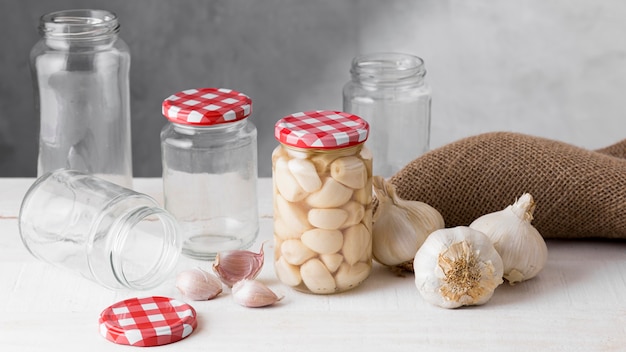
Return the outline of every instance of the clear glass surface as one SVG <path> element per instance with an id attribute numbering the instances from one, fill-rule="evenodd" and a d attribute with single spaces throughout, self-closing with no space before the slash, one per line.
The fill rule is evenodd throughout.
<path id="1" fill-rule="evenodd" d="M 163 180 L 165 208 L 176 217 L 181 227 L 184 239 L 183 254 L 196 259 L 213 260 L 216 254 L 222 251 L 247 248 L 252 245 L 258 233 L 257 172 L 257 132 L 255 126 L 245 118 L 237 122 L 205 127 L 191 126 L 171 123 L 165 126 L 161 133 L 162 147 Z"/>
<path id="2" fill-rule="evenodd" d="M 110 12 L 99 10 L 67 10 L 41 16 L 39 28 L 42 38 L 31 50 L 30 61 L 35 94 L 35 107 L 40 119 L 38 169 L 38 175 L 61 168 L 74 169 L 93 174 L 126 187 L 132 187 L 132 169 L 129 82 L 130 53 L 124 41 L 118 37 L 119 27 L 117 17 Z"/>
<path id="3" fill-rule="evenodd" d="M 58 170 L 41 177 L 31 186 L 23 200 L 19 217 L 20 232 L 24 245 L 36 257 L 51 264 L 71 270 L 106 287 L 119 288 L 148 289 L 161 283 L 171 272 L 177 262 L 181 247 L 178 226 L 175 219 L 161 208 L 152 198 L 90 175 L 71 170 Z"/>
<path id="4" fill-rule="evenodd" d="M 424 81 L 425 71 L 423 59 L 410 55 L 395 53 L 379 53 L 356 57 L 352 63 L 351 71 L 352 79 L 343 87 L 343 107 L 344 111 L 360 116 L 370 124 L 370 134 L 367 142 L 376 161 L 374 165 L 374 174 L 385 177 L 392 176 L 411 161 L 429 150 L 430 136 L 431 89 Z"/>

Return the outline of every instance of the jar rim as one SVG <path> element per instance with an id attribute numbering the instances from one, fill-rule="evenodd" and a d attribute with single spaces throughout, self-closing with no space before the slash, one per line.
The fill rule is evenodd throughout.
<path id="1" fill-rule="evenodd" d="M 425 64 L 423 59 L 417 56 L 410 54 L 390 52 L 379 52 L 377 53 L 365 54 L 357 56 L 353 59 L 350 72 L 354 78 L 374 80 L 384 82 L 395 81 L 400 82 L 404 80 L 409 80 L 422 79 L 426 74 Z"/>
<path id="2" fill-rule="evenodd" d="M 120 28 L 117 15 L 111 11 L 95 9 L 72 9 L 68 10 L 62 10 L 48 13 L 40 17 L 39 26 L 39 30 L 42 35 L 48 38 L 69 39 L 83 39 L 87 38 L 91 39 L 116 34 L 119 32 Z"/>

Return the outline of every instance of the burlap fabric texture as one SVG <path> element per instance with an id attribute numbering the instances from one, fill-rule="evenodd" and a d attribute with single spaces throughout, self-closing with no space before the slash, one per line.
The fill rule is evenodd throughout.
<path id="1" fill-rule="evenodd" d="M 415 159 L 389 180 L 397 187 L 397 194 L 403 199 L 418 200 L 429 204 L 441 212 L 447 227 L 468 225 L 479 216 L 503 209 L 527 191 L 535 198 L 536 207 L 532 223 L 545 238 L 597 238 L 626 239 L 626 140 L 609 147 L 594 151 L 588 150 L 558 141 L 510 132 L 496 132 L 478 135 L 460 140 L 431 151 Z"/>

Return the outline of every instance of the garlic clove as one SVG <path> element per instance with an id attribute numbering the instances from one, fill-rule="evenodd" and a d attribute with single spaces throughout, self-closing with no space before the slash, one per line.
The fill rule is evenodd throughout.
<path id="1" fill-rule="evenodd" d="M 321 188 L 322 184 L 321 180 L 317 172 L 313 163 L 308 160 L 304 159 L 297 159 L 295 158 L 288 161 L 288 167 L 292 175 L 297 181 L 301 188 L 305 191 L 309 193 L 315 192 Z"/>
<path id="2" fill-rule="evenodd" d="M 368 264 L 360 262 L 353 265 L 350 265 L 346 263 L 341 264 L 335 276 L 335 280 L 337 284 L 338 290 L 346 290 L 357 286 L 367 278 L 369 274 L 371 268 Z"/>
<path id="3" fill-rule="evenodd" d="M 313 229 L 303 233 L 300 240 L 309 248 L 319 254 L 329 254 L 338 252 L 342 248 L 343 242 L 343 236 L 342 231 L 336 230 Z"/>
<path id="4" fill-rule="evenodd" d="M 283 157 L 276 160 L 274 171 L 273 173 L 274 177 L 274 183 L 278 189 L 279 193 L 287 200 L 291 202 L 296 202 L 305 198 L 308 194 L 300 185 L 296 179 L 291 173 L 286 158 Z"/>
<path id="5" fill-rule="evenodd" d="M 340 208 L 336 208 L 320 209 L 315 208 L 308 211 L 308 220 L 311 225 L 318 228 L 330 230 L 335 230 L 340 228 L 348 218 L 349 213 L 345 210 Z"/>
<path id="6" fill-rule="evenodd" d="M 180 272 L 176 277 L 175 284 L 180 293 L 189 298 L 196 301 L 213 299 L 222 292 L 222 282 L 215 276 L 199 268 Z"/>
<path id="7" fill-rule="evenodd" d="M 287 229 L 290 229 L 290 234 L 296 233 L 300 234 L 305 231 L 311 228 L 311 226 L 308 222 L 307 213 L 295 204 L 289 202 L 281 196 L 276 193 L 274 197 L 276 209 L 276 213 L 279 214 Z"/>
<path id="8" fill-rule="evenodd" d="M 302 281 L 300 273 L 299 266 L 293 265 L 288 263 L 282 255 L 278 260 L 275 261 L 275 268 L 276 274 L 281 281 L 282 282 L 290 286 L 298 286 Z"/>
<path id="9" fill-rule="evenodd" d="M 285 261 L 293 265 L 300 265 L 317 255 L 317 253 L 307 247 L 302 241 L 295 239 L 290 239 L 292 240 L 287 240 L 281 243 L 280 248 L 280 252 Z"/>
<path id="10" fill-rule="evenodd" d="M 342 205 L 342 209 L 346 211 L 348 215 L 345 221 L 341 226 L 343 228 L 349 227 L 357 224 L 361 222 L 365 215 L 365 207 L 358 202 L 354 201 L 350 201 L 343 206 Z M 356 191 L 355 194 L 356 197 Z"/>
<path id="11" fill-rule="evenodd" d="M 371 240 L 371 236 L 368 230 L 363 224 L 360 223 L 344 230 L 343 235 L 344 240 L 343 243 L 342 252 L 346 262 L 350 265 L 353 265 L 359 261 L 365 256 L 367 258 L 372 258 L 366 251 L 368 250 Z"/>
<path id="12" fill-rule="evenodd" d="M 236 250 L 221 252 L 217 254 L 213 265 L 213 269 L 221 281 L 228 286 L 231 287 L 237 282 L 246 279 L 255 279 L 263 267 L 264 260 L 263 243 L 261 246 L 259 253 L 246 250 Z"/>
<path id="13" fill-rule="evenodd" d="M 334 254 L 323 254 L 319 256 L 320 260 L 321 260 L 328 270 L 329 272 L 334 273 L 338 269 L 342 262 L 343 262 L 344 258 L 341 254 L 337 253 L 332 253 Z"/>
<path id="14" fill-rule="evenodd" d="M 260 281 L 245 279 L 234 284 L 232 288 L 232 294 L 235 302 L 243 306 L 253 308 L 263 307 L 275 304 L 277 302 L 283 299 L 283 296 L 280 297 L 264 284 Z"/>
<path id="15" fill-rule="evenodd" d="M 323 183 L 322 187 L 316 192 L 310 194 L 304 201 L 311 207 L 316 208 L 331 208 L 340 207 L 349 201 L 353 194 L 352 190 L 330 177 L 326 177 Z"/>
<path id="16" fill-rule="evenodd" d="M 365 165 L 361 160 L 361 159 L 355 156 L 346 156 L 348 157 L 337 158 L 330 166 L 331 174 L 332 178 L 344 185 L 353 189 L 360 189 L 365 187 L 368 177 Z"/>
<path id="17" fill-rule="evenodd" d="M 531 223 L 535 206 L 534 198 L 526 192 L 513 204 L 502 210 L 484 215 L 472 222 L 469 226 L 487 235 L 502 258 L 504 265 L 504 277 L 511 285 L 535 277 L 543 268 L 547 262 L 548 250 L 545 241 L 541 235 Z"/>
<path id="18" fill-rule="evenodd" d="M 397 196 L 395 186 L 380 176 L 373 176 L 373 185 L 379 204 L 377 210 L 374 215 L 372 231 L 373 245 L 372 249 L 374 258 L 383 265 L 397 266 L 412 260 L 415 254 L 429 234 L 444 227 L 444 220 L 440 213 L 428 204 L 422 202 L 404 200 Z"/>
<path id="19" fill-rule="evenodd" d="M 316 258 L 313 258 L 300 266 L 300 271 L 302 279 L 307 288 L 313 293 L 324 294 L 334 293 L 337 289 L 335 280 L 331 274 L 320 260 Z"/>
<path id="20" fill-rule="evenodd" d="M 430 234 L 416 254 L 414 260 L 415 284 L 422 297 L 429 303 L 445 308 L 455 308 L 468 305 L 480 305 L 486 303 L 492 296 L 497 286 L 502 283 L 503 267 L 502 260 L 487 236 L 480 232 L 468 227 L 460 226 L 453 228 L 440 229 Z"/>

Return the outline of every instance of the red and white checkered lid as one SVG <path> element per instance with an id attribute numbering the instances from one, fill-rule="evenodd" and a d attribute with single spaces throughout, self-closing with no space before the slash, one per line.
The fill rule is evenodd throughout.
<path id="1" fill-rule="evenodd" d="M 101 314 L 99 320 L 101 334 L 107 339 L 118 344 L 147 347 L 168 344 L 178 341 L 190 335 L 197 326 L 195 309 L 187 304 L 171 298 L 154 296 L 143 298 L 133 298 L 119 302 L 105 309 Z"/>
<path id="2" fill-rule="evenodd" d="M 369 132 L 369 124 L 361 118 L 355 115 L 343 112 L 333 111 L 318 110 L 291 114 L 279 120 L 275 125 L 274 134 L 276 139 L 281 143 L 289 146 L 310 149 L 310 148 L 321 149 L 334 149 L 354 146 L 363 143 L 367 140 Z"/>
<path id="3" fill-rule="evenodd" d="M 190 125 L 205 126 L 228 123 L 244 119 L 251 114 L 252 106 L 252 100 L 246 95 L 231 89 L 219 88 L 201 88 L 199 89 L 191 89 L 176 93 L 165 99 L 162 104 L 162 113 L 171 122 Z"/>

